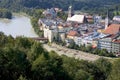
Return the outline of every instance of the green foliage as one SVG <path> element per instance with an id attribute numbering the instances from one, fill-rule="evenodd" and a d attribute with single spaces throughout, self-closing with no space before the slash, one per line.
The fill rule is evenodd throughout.
<path id="1" fill-rule="evenodd" d="M 34 61 L 37 57 L 43 53 L 44 53 L 44 50 L 41 44 L 37 42 L 34 42 L 32 46 L 31 44 L 31 48 L 28 54 L 27 54 L 30 61 Z"/>
<path id="2" fill-rule="evenodd" d="M 64 20 L 68 19 L 67 18 L 67 14 L 64 12 L 58 12 L 57 15 L 58 17 Z"/>
<path id="3" fill-rule="evenodd" d="M 24 7 L 25 8 L 42 8 L 46 9 L 44 8 L 56 7 L 63 8 L 61 9 L 67 10 L 69 5 L 73 4 L 71 5 L 73 5 L 75 10 L 82 10 L 80 9 L 84 10 L 87 10 L 92 9 L 93 11 L 99 9 L 97 8 L 109 7 L 113 7 L 114 4 L 117 4 L 118 7 L 119 4 L 117 3 L 120 3 L 120 0 L 50 0 L 52 1 L 44 0 L 26 0 L 28 1 L 24 0 L 1 0 L 0 3 L 0 7 L 2 7 L 9 8 L 13 10 L 13 9 L 16 10 L 20 10 Z M 14 7 L 17 9 L 12 8 Z M 115 8 L 117 8 L 116 5 Z"/>
<path id="4" fill-rule="evenodd" d="M 75 80 L 92 80 L 92 77 L 91 79 L 90 74 L 82 70 L 81 70 L 77 71 L 77 72 L 75 76 Z"/>
<path id="5" fill-rule="evenodd" d="M 119 60 L 118 60 L 113 63 L 113 67 L 112 65 L 108 60 L 104 59 L 100 59 L 94 62 L 90 62 L 82 60 L 78 60 L 73 58 L 70 58 L 66 56 L 58 56 L 55 51 L 47 52 L 47 51 L 43 49 L 42 44 L 31 39 L 26 38 L 22 37 L 12 38 L 11 36 L 7 36 L 2 33 L 0 33 L 0 39 L 1 37 L 0 44 L 0 80 L 107 80 L 105 79 L 114 80 L 119 80 Z M 4 44 L 1 43 L 5 42 L 4 43 Z M 109 75 L 109 79 L 108 77 Z"/>
<path id="6" fill-rule="evenodd" d="M 0 9 L 0 18 L 6 18 L 11 19 L 12 17 L 12 13 L 9 11 L 5 9 Z"/>
<path id="7" fill-rule="evenodd" d="M 120 59 L 118 59 L 113 62 L 112 70 L 109 76 L 108 80 L 120 80 Z"/>
<path id="8" fill-rule="evenodd" d="M 28 80 L 26 78 L 21 75 L 20 75 L 19 79 L 16 80 Z"/>
<path id="9" fill-rule="evenodd" d="M 32 26 L 34 29 L 34 30 L 36 33 L 37 34 L 41 37 L 43 37 L 43 31 L 40 30 L 38 23 L 39 18 L 43 18 L 45 16 L 42 14 L 43 10 L 44 9 L 27 9 L 22 12 L 24 12 L 28 14 L 30 17 L 31 15 L 31 22 Z"/>
<path id="10" fill-rule="evenodd" d="M 43 37 L 43 31 L 40 30 L 38 23 L 38 18 L 40 17 L 36 18 L 32 17 L 31 19 L 31 23 L 33 27 L 35 32 L 41 37 Z"/>
<path id="11" fill-rule="evenodd" d="M 4 80 L 10 79 L 13 80 L 17 79 L 20 74 L 24 75 L 27 74 L 28 70 L 30 70 L 29 66 L 30 68 L 30 63 L 29 62 L 26 58 L 26 57 L 25 53 L 16 48 L 13 48 L 5 47 L 5 50 L 4 48 L 1 54 L 0 52 L 0 69 L 1 73 L 0 76 L 1 74 L 0 78 Z"/>
<path id="12" fill-rule="evenodd" d="M 101 75 L 100 73 L 99 77 L 100 75 L 99 80 L 103 80 L 107 79 L 108 75 L 110 74 L 112 65 L 108 60 L 101 58 L 99 60 L 95 61 L 95 65 L 100 69 Z"/>

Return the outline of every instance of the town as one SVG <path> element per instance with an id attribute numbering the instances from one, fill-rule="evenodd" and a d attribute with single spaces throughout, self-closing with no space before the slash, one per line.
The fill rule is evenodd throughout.
<path id="1" fill-rule="evenodd" d="M 53 8 L 45 10 L 43 13 L 46 17 L 44 18 L 40 18 L 38 22 L 38 23 L 40 27 L 40 31 L 41 29 L 44 33 L 44 38 L 47 38 L 51 44 L 51 42 L 64 42 L 65 44 L 65 46 L 69 46 L 70 44 L 74 43 L 79 46 L 86 46 L 84 47 L 90 46 L 94 49 L 96 49 L 96 48 L 101 50 L 103 49 L 107 50 L 107 52 L 115 54 L 117 56 L 119 56 L 120 54 L 120 16 L 114 16 L 112 20 L 110 20 L 109 15 L 108 17 L 109 13 L 110 12 L 106 11 L 106 17 L 104 20 L 101 15 L 91 15 L 87 13 L 75 13 L 71 6 L 69 6 L 68 11 L 68 16 L 66 21 L 62 20 L 62 19 L 57 17 L 57 12 L 62 11 L 61 9 L 57 8 Z"/>

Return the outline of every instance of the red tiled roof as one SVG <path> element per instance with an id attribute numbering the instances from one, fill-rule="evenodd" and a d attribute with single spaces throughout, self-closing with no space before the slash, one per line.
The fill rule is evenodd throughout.
<path id="1" fill-rule="evenodd" d="M 116 40 L 112 42 L 119 43 L 120 43 L 120 40 Z"/>
<path id="2" fill-rule="evenodd" d="M 69 31 L 68 35 L 71 36 L 77 36 L 78 34 L 78 32 L 76 31 Z"/>
<path id="3" fill-rule="evenodd" d="M 110 26 L 106 29 L 105 29 L 104 33 L 107 34 L 115 34 L 119 32 L 120 32 L 120 24 L 113 24 L 109 25 Z"/>

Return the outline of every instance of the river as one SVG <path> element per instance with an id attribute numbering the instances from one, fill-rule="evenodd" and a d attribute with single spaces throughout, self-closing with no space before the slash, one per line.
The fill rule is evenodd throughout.
<path id="1" fill-rule="evenodd" d="M 6 35 L 12 35 L 14 37 L 20 36 L 29 37 L 37 37 L 37 36 L 34 31 L 31 24 L 30 19 L 29 17 L 21 15 L 16 15 L 13 17 L 14 18 L 10 20 L 6 19 L 0 19 L 0 32 L 2 32 Z"/>

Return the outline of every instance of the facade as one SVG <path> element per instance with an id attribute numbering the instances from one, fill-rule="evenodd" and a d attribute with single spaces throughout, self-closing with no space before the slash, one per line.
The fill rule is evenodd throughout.
<path id="1" fill-rule="evenodd" d="M 66 37 L 66 33 L 64 32 L 60 32 L 58 33 L 59 35 L 59 40 L 64 42 Z"/>
<path id="2" fill-rule="evenodd" d="M 44 38 L 46 38 L 50 41 L 48 42 L 52 42 L 55 37 L 56 39 L 58 35 L 56 34 L 58 34 L 57 30 L 51 30 L 47 28 L 44 28 Z"/>
<path id="3" fill-rule="evenodd" d="M 97 16 L 97 15 L 93 17 L 94 19 L 94 24 L 100 24 L 101 23 L 102 17 L 101 16 Z"/>
<path id="4" fill-rule="evenodd" d="M 112 39 L 110 38 L 102 38 L 104 39 L 99 39 L 98 42 L 98 46 L 96 46 L 100 49 L 105 49 L 109 52 L 112 52 Z"/>
<path id="5" fill-rule="evenodd" d="M 120 55 L 120 41 L 116 41 L 112 42 L 112 53 L 115 53 Z"/>
<path id="6" fill-rule="evenodd" d="M 83 37 L 75 37 L 74 40 L 75 44 L 79 46 L 83 45 L 82 38 Z"/>
<path id="7" fill-rule="evenodd" d="M 112 35 L 108 37 L 101 39 L 98 40 L 98 48 L 101 49 L 105 49 L 109 52 L 116 53 L 116 54 L 120 54 L 120 33 L 115 34 L 117 35 Z"/>

